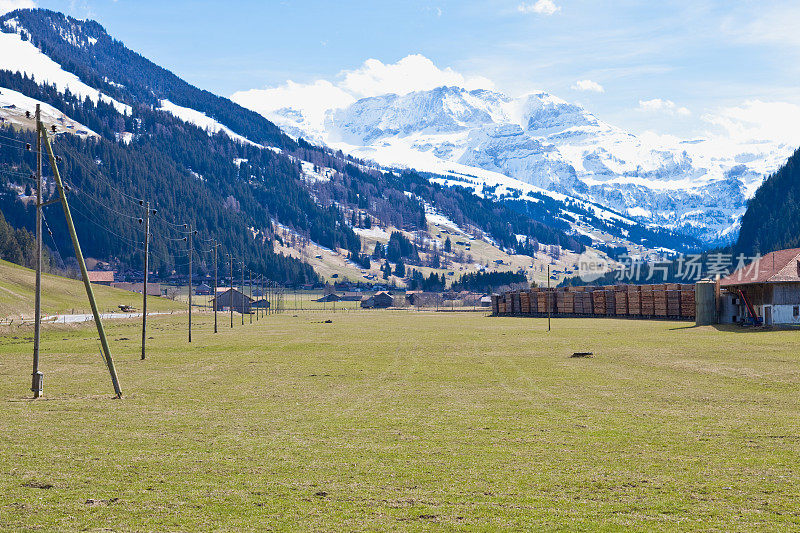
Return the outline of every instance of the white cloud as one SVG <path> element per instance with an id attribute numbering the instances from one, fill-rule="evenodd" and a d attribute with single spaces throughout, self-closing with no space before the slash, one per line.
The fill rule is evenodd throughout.
<path id="1" fill-rule="evenodd" d="M 570 89 L 581 91 L 586 91 L 602 93 L 604 90 L 603 86 L 596 82 L 591 80 L 586 79 L 577 81 Z"/>
<path id="2" fill-rule="evenodd" d="M 35 8 L 37 6 L 33 0 L 0 0 L 0 15 L 4 14 L 17 9 L 31 8 Z"/>
<path id="3" fill-rule="evenodd" d="M 408 56 L 393 64 L 385 64 L 375 59 L 368 59 L 359 69 L 340 72 L 339 77 L 343 79 L 338 86 L 358 97 L 366 97 L 392 93 L 403 95 L 411 92 L 428 90 L 442 86 L 457 86 L 472 90 L 478 88 L 494 88 L 494 84 L 485 77 L 467 77 L 449 68 L 440 69 L 429 59 L 419 54 Z"/>
<path id="4" fill-rule="evenodd" d="M 301 121 L 318 131 L 322 131 L 326 115 L 329 110 L 346 107 L 358 99 L 392 93 L 402 95 L 417 91 L 429 90 L 442 86 L 456 86 L 468 89 L 493 89 L 494 85 L 488 78 L 466 76 L 449 68 L 440 69 L 430 59 L 416 53 L 394 63 L 386 64 L 376 59 L 368 59 L 357 69 L 340 71 L 335 81 L 319 80 L 306 84 L 290 81 L 277 87 L 236 92 L 231 96 L 232 100 L 284 125 L 287 119 L 296 123 Z M 297 111 L 302 113 L 302 117 L 296 116 Z"/>
<path id="5" fill-rule="evenodd" d="M 713 113 L 709 113 L 702 116 L 703 120 L 722 129 L 726 137 L 740 143 L 766 140 L 781 142 L 796 146 L 800 144 L 800 130 L 797 126 L 800 122 L 800 105 L 784 102 L 766 102 L 759 100 L 749 100 L 740 105 L 721 109 Z"/>
<path id="6" fill-rule="evenodd" d="M 556 5 L 552 0 L 537 0 L 536 2 L 522 3 L 518 6 L 518 12 L 526 14 L 533 13 L 545 15 L 552 15 L 561 10 L 561 7 Z"/>
<path id="7" fill-rule="evenodd" d="M 679 106 L 672 101 L 665 99 L 656 98 L 649 100 L 639 100 L 639 108 L 641 111 L 652 112 L 659 112 L 671 115 L 690 116 L 691 112 L 688 108 Z"/>

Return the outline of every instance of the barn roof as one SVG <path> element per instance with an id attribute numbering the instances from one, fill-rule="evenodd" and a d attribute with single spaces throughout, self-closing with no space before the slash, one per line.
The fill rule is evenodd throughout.
<path id="1" fill-rule="evenodd" d="M 88 270 L 87 273 L 90 282 L 114 282 L 115 280 L 114 276 L 115 272 L 114 271 Z"/>
<path id="2" fill-rule="evenodd" d="M 800 282 L 800 247 L 772 252 L 751 263 L 746 266 L 735 271 L 720 281 L 721 286 L 739 285 L 765 283 L 794 282 Z"/>

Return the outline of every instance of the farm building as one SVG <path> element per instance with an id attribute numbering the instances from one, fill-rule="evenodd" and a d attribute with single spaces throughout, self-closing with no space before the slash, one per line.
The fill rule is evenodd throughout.
<path id="1" fill-rule="evenodd" d="M 800 324 L 800 247 L 772 252 L 737 270 L 720 281 L 719 322 L 724 323 L 737 323 L 747 320 L 754 313 L 764 325 L 777 325 Z"/>
<path id="2" fill-rule="evenodd" d="M 387 308 L 393 306 L 393 296 L 388 293 L 384 291 L 381 291 L 372 296 L 365 298 L 361 300 L 361 308 Z"/>
<path id="3" fill-rule="evenodd" d="M 251 312 L 253 305 L 253 300 L 238 290 L 231 288 L 217 295 L 212 301 L 212 305 L 216 305 L 218 310 L 228 310 L 232 307 L 234 311 L 244 314 L 248 314 Z"/>
<path id="4" fill-rule="evenodd" d="M 208 285 L 204 283 L 199 284 L 194 291 L 194 294 L 199 295 L 212 295 L 213 293 L 213 288 Z"/>
<path id="5" fill-rule="evenodd" d="M 252 302 L 252 308 L 257 309 L 269 309 L 270 307 L 270 303 L 268 300 L 264 299 L 259 299 Z"/>

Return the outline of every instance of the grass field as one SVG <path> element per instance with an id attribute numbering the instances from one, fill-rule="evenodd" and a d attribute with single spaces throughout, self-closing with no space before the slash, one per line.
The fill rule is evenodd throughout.
<path id="1" fill-rule="evenodd" d="M 7 317 L 18 318 L 21 314 L 32 318 L 34 314 L 35 271 L 4 261 L 0 260 L 0 320 Z M 83 281 L 45 274 L 42 277 L 42 310 L 45 315 L 62 313 L 91 313 Z M 141 294 L 101 285 L 92 285 L 99 309 L 103 312 L 115 311 L 119 312 L 118 305 L 128 305 L 141 310 L 142 298 Z M 183 309 L 180 304 L 163 298 L 152 297 L 148 298 L 148 311 L 157 312 Z"/>
<path id="2" fill-rule="evenodd" d="M 91 325 L 48 327 L 42 341 L 45 399 L 29 401 L 31 342 L 18 333 L 0 338 L 0 530 L 74 531 L 271 530 L 594 530 L 601 529 L 782 531 L 800 528 L 800 433 L 800 353 L 797 332 L 721 330 L 676 322 L 558 319 L 549 335 L 540 319 L 490 318 L 471 313 L 376 312 L 279 314 L 213 335 L 209 315 L 202 315 L 191 348 L 185 341 L 185 316 L 154 317 L 149 360 L 138 361 L 137 321 L 118 321 L 107 324 L 125 398 L 114 400 Z M 569 358 L 574 351 L 593 351 L 593 358 Z"/>

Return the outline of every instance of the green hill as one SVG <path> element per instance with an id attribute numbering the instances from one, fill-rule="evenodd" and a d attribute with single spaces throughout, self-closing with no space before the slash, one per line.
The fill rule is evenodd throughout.
<path id="1" fill-rule="evenodd" d="M 4 261 L 0 260 L 0 319 L 7 317 L 17 318 L 20 314 L 33 317 L 34 311 L 35 271 Z M 61 313 L 89 313 L 90 307 L 82 281 L 46 274 L 42 275 L 42 310 L 45 315 Z M 100 285 L 93 285 L 95 295 L 102 312 L 118 311 L 118 305 L 128 304 L 140 310 L 142 299 L 141 294 Z M 148 311 L 163 311 L 184 309 L 181 303 L 152 296 L 148 301 Z"/>

